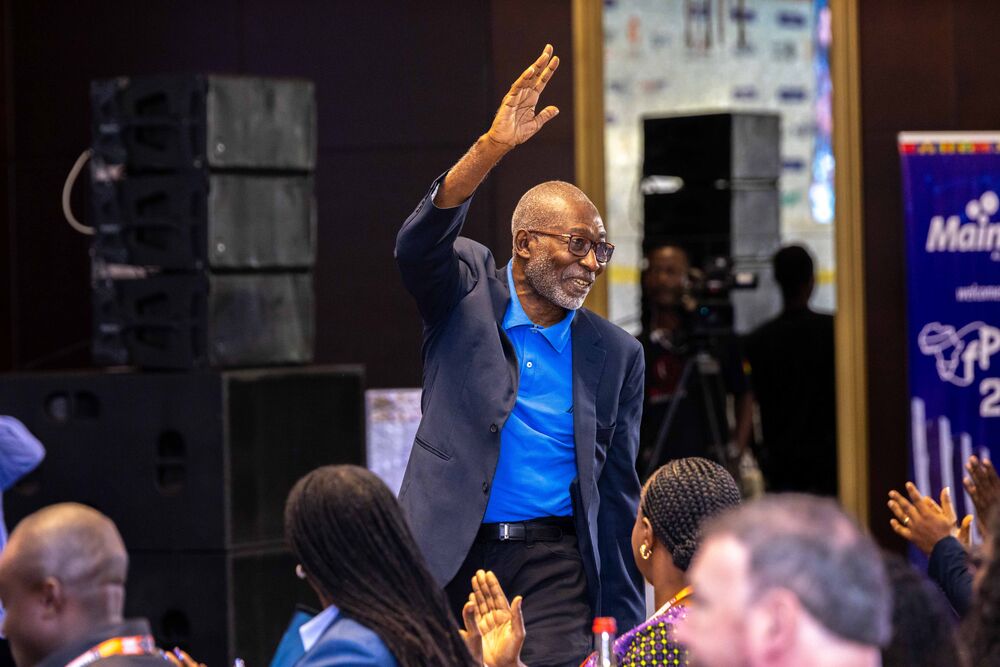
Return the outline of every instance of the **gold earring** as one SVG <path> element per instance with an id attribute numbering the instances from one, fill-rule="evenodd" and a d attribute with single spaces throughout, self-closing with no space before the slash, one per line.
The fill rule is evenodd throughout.
<path id="1" fill-rule="evenodd" d="M 639 549 L 640 555 L 643 560 L 648 560 L 650 557 L 652 552 L 650 548 L 649 549 L 645 543 L 641 544 Z"/>
<path id="2" fill-rule="evenodd" d="M 297 564 L 295 569 L 295 573 L 298 578 L 304 580 L 306 579 L 306 574 L 301 564 Z"/>

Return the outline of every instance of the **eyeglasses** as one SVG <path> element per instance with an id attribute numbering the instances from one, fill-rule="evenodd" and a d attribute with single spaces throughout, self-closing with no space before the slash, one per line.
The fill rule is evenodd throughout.
<path id="1" fill-rule="evenodd" d="M 602 264 L 607 263 L 611 259 L 615 246 L 605 241 L 599 241 L 595 242 L 584 236 L 562 233 L 555 233 L 529 229 L 528 232 L 543 235 L 562 238 L 566 240 L 569 252 L 578 257 L 586 257 L 593 248 L 597 262 Z"/>

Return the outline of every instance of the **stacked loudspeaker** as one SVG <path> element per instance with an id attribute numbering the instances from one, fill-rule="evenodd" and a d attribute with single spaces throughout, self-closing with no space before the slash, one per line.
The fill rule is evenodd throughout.
<path id="1" fill-rule="evenodd" d="M 778 185 L 782 164 L 780 153 L 780 119 L 777 114 L 733 112 L 644 118 L 643 200 L 644 204 L 644 249 L 665 245 L 680 245 L 688 251 L 693 266 L 702 266 L 712 258 L 723 257 L 731 261 L 734 272 L 756 275 L 758 287 L 753 290 L 732 292 L 736 331 L 742 333 L 751 329 L 764 317 L 774 313 L 779 303 L 769 262 L 780 243 L 780 196 Z"/>
<path id="2" fill-rule="evenodd" d="M 92 505 L 114 520 L 129 551 L 130 561 L 125 614 L 148 618 L 160 646 L 180 646 L 208 665 L 226 665 L 239 655 L 252 665 L 267 665 L 297 602 L 316 606 L 316 598 L 294 574 L 295 562 L 283 541 L 283 509 L 286 496 L 297 479 L 318 466 L 335 463 L 365 464 L 363 374 L 359 367 L 314 367 L 279 369 L 150 373 L 88 372 L 56 374 L 7 375 L 0 378 L 0 413 L 19 417 L 43 443 L 48 451 L 42 465 L 4 495 L 4 513 L 11 528 L 23 517 L 51 503 L 71 501 Z"/>
<path id="3" fill-rule="evenodd" d="M 304 81 L 202 76 L 158 76 L 97 81 L 92 84 L 93 138 L 92 172 L 94 356 L 98 364 L 138 368 L 83 373 L 0 376 L 0 413 L 20 417 L 46 446 L 47 456 L 39 468 L 3 497 L 8 526 L 49 503 L 79 501 L 102 510 L 118 524 L 131 558 L 125 613 L 149 618 L 160 646 L 180 646 L 209 665 L 231 664 L 238 655 L 254 666 L 267 665 L 297 602 L 316 604 L 316 598 L 294 574 L 295 561 L 283 541 L 283 506 L 293 483 L 315 467 L 336 462 L 365 466 L 363 372 L 360 367 L 294 367 L 313 359 L 314 310 L 311 272 L 315 257 L 316 213 L 313 182 L 316 148 L 316 114 L 312 84 Z"/>
<path id="4" fill-rule="evenodd" d="M 95 360 L 103 364 L 177 369 L 210 366 L 243 366 L 309 362 L 313 356 L 314 307 L 311 270 L 315 260 L 316 214 L 313 174 L 316 151 L 316 117 L 313 84 L 307 81 L 210 76 L 101 79 L 91 84 L 93 116 L 92 203 L 95 230 L 93 283 Z"/>

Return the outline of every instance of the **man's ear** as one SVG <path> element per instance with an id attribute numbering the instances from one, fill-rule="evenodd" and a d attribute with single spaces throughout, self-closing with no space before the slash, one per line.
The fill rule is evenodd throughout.
<path id="1" fill-rule="evenodd" d="M 530 258 L 530 251 L 529 247 L 531 236 L 526 230 L 521 229 L 516 232 L 513 241 L 513 248 L 515 254 L 524 259 Z"/>
<path id="2" fill-rule="evenodd" d="M 42 618 L 52 618 L 58 615 L 61 611 L 65 603 L 65 592 L 61 582 L 54 577 L 49 576 L 42 581 L 39 587 L 39 599 L 42 606 Z"/>
<path id="3" fill-rule="evenodd" d="M 753 606 L 748 627 L 750 645 L 755 656 L 765 664 L 778 661 L 788 654 L 789 650 L 796 644 L 801 606 L 794 594 L 787 590 L 774 589 L 764 594 Z"/>

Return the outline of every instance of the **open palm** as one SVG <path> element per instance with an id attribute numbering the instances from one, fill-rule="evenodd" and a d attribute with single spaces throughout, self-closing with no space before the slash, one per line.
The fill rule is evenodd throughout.
<path id="1" fill-rule="evenodd" d="M 541 93 L 559 65 L 559 57 L 552 55 L 553 47 L 547 44 L 541 55 L 514 83 L 501 103 L 487 136 L 494 142 L 512 148 L 526 141 L 540 130 L 545 123 L 559 113 L 558 109 L 551 105 L 536 114 L 535 110 Z"/>
<path id="2" fill-rule="evenodd" d="M 482 643 L 482 657 L 484 664 L 493 667 L 504 667 L 520 665 L 520 653 L 525 637 L 523 617 L 521 612 L 522 598 L 518 595 L 510 605 L 498 581 L 493 573 L 480 571 L 473 580 L 473 588 L 476 604 L 475 617 Z"/>

